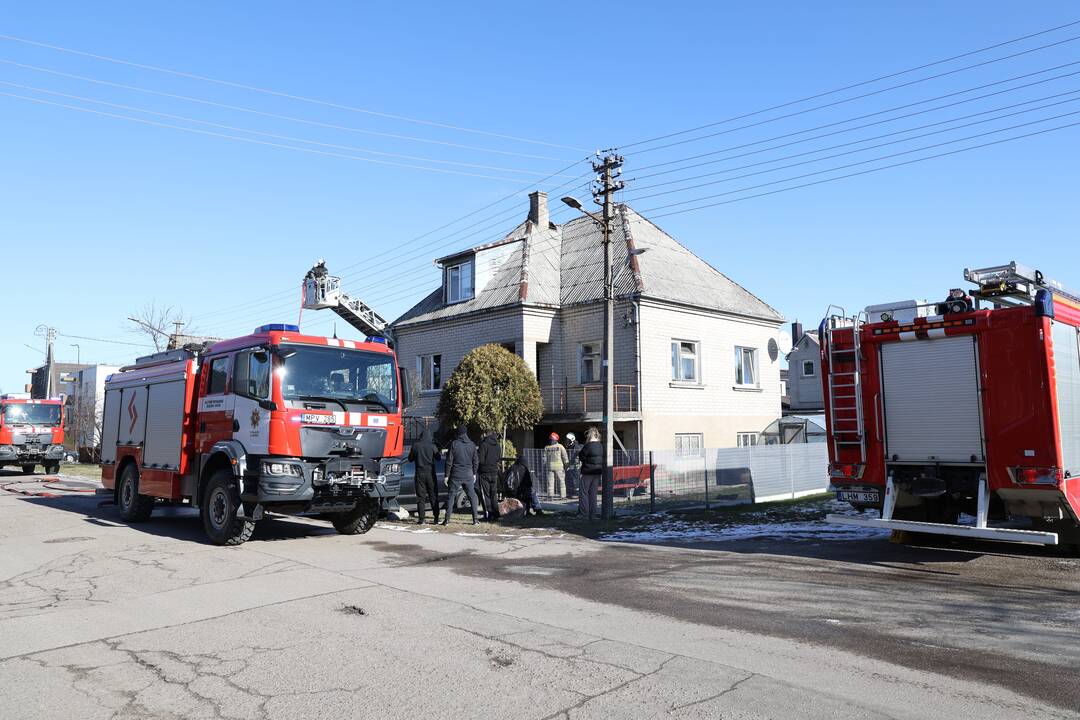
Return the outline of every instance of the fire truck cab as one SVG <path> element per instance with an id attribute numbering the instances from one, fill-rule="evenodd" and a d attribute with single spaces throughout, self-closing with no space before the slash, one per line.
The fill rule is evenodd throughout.
<path id="1" fill-rule="evenodd" d="M 966 280 L 977 286 L 970 292 L 954 288 L 941 303 L 910 301 L 871 306 L 858 315 L 830 314 L 820 325 L 822 372 L 829 446 L 831 491 L 858 509 L 877 509 L 881 517 L 829 515 L 830 522 L 924 533 L 1049 544 L 1080 544 L 1080 297 L 1031 268 L 1015 263 L 963 272 Z"/>
<path id="2" fill-rule="evenodd" d="M 216 544 L 238 544 L 250 538 L 255 522 L 268 512 L 328 514 L 337 531 L 348 534 L 370 531 L 380 511 L 395 502 L 401 477 L 402 412 L 408 401 L 408 387 L 393 350 L 383 338 L 370 337 L 364 342 L 303 335 L 295 325 L 264 325 L 248 336 L 216 342 L 206 347 L 172 350 L 144 357 L 107 378 L 103 415 L 102 474 L 104 486 L 113 490 L 122 516 L 130 522 L 146 521 L 159 500 L 198 506 L 205 532 Z"/>
<path id="3" fill-rule="evenodd" d="M 0 467 L 11 465 L 21 467 L 23 474 L 33 474 L 36 465 L 42 465 L 46 474 L 54 474 L 58 472 L 64 452 L 64 413 L 63 402 L 60 398 L 46 399 L 30 399 L 29 394 L 20 393 L 0 395 Z"/>

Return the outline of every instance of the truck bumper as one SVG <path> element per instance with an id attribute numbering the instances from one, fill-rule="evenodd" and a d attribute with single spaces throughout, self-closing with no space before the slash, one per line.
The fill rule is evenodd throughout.
<path id="1" fill-rule="evenodd" d="M 47 462 L 58 462 L 63 458 L 64 450 L 62 445 L 39 446 L 15 445 L 0 445 L 0 463 L 9 464 L 37 464 Z"/>
<path id="2" fill-rule="evenodd" d="M 396 460 L 368 461 L 364 464 L 369 466 L 362 477 L 347 476 L 347 472 L 356 466 L 358 461 L 331 460 L 324 462 L 288 461 L 301 465 L 303 477 L 275 476 L 258 474 L 261 463 L 253 463 L 244 479 L 241 501 L 256 504 L 269 508 L 287 506 L 291 508 L 310 506 L 301 510 L 324 511 L 351 509 L 359 499 L 370 497 L 377 498 L 384 502 L 397 498 L 401 481 L 400 462 Z M 397 472 L 386 472 L 392 468 Z"/>
<path id="3" fill-rule="evenodd" d="M 838 515 L 831 514 L 826 516 L 826 521 L 832 524 L 867 527 L 931 534 L 944 535 L 981 539 L 1033 543 L 1043 545 L 1058 545 L 1058 533 L 1005 528 L 981 527 L 913 521 Z"/>

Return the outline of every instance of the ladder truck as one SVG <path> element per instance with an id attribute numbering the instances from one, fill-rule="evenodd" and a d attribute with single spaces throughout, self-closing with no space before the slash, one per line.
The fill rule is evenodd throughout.
<path id="1" fill-rule="evenodd" d="M 246 336 L 148 355 L 106 378 L 103 416 L 102 481 L 113 492 L 122 517 L 131 522 L 146 521 L 159 501 L 198 507 L 204 531 L 214 544 L 237 545 L 250 538 L 256 522 L 268 513 L 327 515 L 341 534 L 363 534 L 373 527 L 381 511 L 394 509 L 401 480 L 403 438 L 402 415 L 410 400 L 408 381 L 382 328 L 371 322 L 372 335 L 357 341 L 302 334 L 297 325 L 267 324 Z M 302 303 L 306 308 L 329 302 L 325 293 L 321 298 Z M 331 284 L 325 275 L 313 288 Z"/>
<path id="2" fill-rule="evenodd" d="M 859 510 L 876 510 L 881 517 L 828 515 L 828 522 L 921 533 L 1077 547 L 1080 539 L 1080 296 L 1028 266 L 1014 263 L 963 271 L 974 290 L 952 289 L 943 302 L 906 301 L 874 305 L 852 316 L 834 307 L 820 325 L 822 376 L 828 436 L 830 491 Z"/>
<path id="3" fill-rule="evenodd" d="M 36 465 L 41 464 L 46 474 L 57 474 L 64 451 L 64 404 L 61 398 L 43 399 L 31 399 L 28 393 L 0 394 L 0 468 L 9 465 L 19 466 L 23 474 L 33 474 Z"/>
<path id="4" fill-rule="evenodd" d="M 315 310 L 330 309 L 353 327 L 370 338 L 392 343 L 392 338 L 389 323 L 372 308 L 359 299 L 351 297 L 342 291 L 340 278 L 329 274 L 324 260 L 320 259 L 307 273 L 304 279 L 302 308 Z"/>

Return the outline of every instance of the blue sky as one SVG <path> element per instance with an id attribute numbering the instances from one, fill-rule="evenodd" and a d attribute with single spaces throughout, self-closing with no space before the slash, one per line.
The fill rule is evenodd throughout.
<path id="1" fill-rule="evenodd" d="M 22 3 L 6 9 L 0 34 L 319 100 L 327 105 L 125 65 L 9 40 L 0 43 L 0 127 L 0 245 L 3 249 L 7 310 L 0 317 L 0 389 L 21 390 L 26 369 L 40 363 L 38 323 L 58 328 L 57 357 L 94 362 L 123 362 L 140 353 L 123 319 L 148 301 L 182 308 L 202 332 L 237 336 L 264 322 L 295 320 L 298 280 L 317 257 L 344 271 L 346 286 L 390 317 L 404 310 L 438 282 L 430 259 L 509 231 L 526 213 L 528 185 L 603 146 L 626 147 L 626 200 L 705 259 L 792 318 L 814 325 L 830 302 L 852 307 L 909 297 L 934 297 L 962 283 L 961 268 L 1019 259 L 1079 287 L 1076 191 L 1079 127 L 769 196 L 660 217 L 696 205 L 648 209 L 1039 120 L 1046 122 L 854 167 L 841 174 L 1079 121 L 1080 101 L 1080 75 L 1049 79 L 1077 71 L 1080 52 L 1080 25 L 785 109 L 671 139 L 689 141 L 667 149 L 631 143 L 739 115 L 987 46 L 1080 19 L 1080 10 L 1071 2 L 833 3 L 626 3 L 597 7 L 422 3 L 151 3 Z M 692 170 L 682 158 L 760 141 L 864 115 L 961 91 L 962 105 Z M 909 140 L 828 160 L 826 148 L 857 139 L 871 145 L 911 136 L 871 137 L 976 114 L 970 126 Z M 1056 42 L 1060 45 L 855 100 L 850 97 Z M 645 190 L 643 186 L 723 170 L 730 174 Z M 312 332 L 330 332 L 333 318 L 308 315 Z M 841 100 L 840 104 L 779 120 L 775 116 Z M 429 232 L 494 202 L 494 206 L 440 232 Z M 570 180 L 587 170 L 580 164 L 548 186 Z M 747 190 L 696 204 L 743 198 Z M 96 110 L 96 114 L 10 96 Z M 670 189 L 679 191 L 652 199 L 639 196 Z M 1000 89 L 1009 91 L 977 101 L 972 97 Z M 827 173 L 762 190 L 833 176 Z"/>

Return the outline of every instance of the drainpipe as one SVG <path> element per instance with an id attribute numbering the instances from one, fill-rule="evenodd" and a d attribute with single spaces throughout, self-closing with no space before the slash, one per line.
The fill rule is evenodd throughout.
<path id="1" fill-rule="evenodd" d="M 641 354 L 641 330 L 640 295 L 633 300 L 635 331 L 635 360 L 636 386 L 638 413 L 641 417 L 637 423 L 638 429 L 638 451 L 644 450 L 643 418 L 642 381 Z"/>

